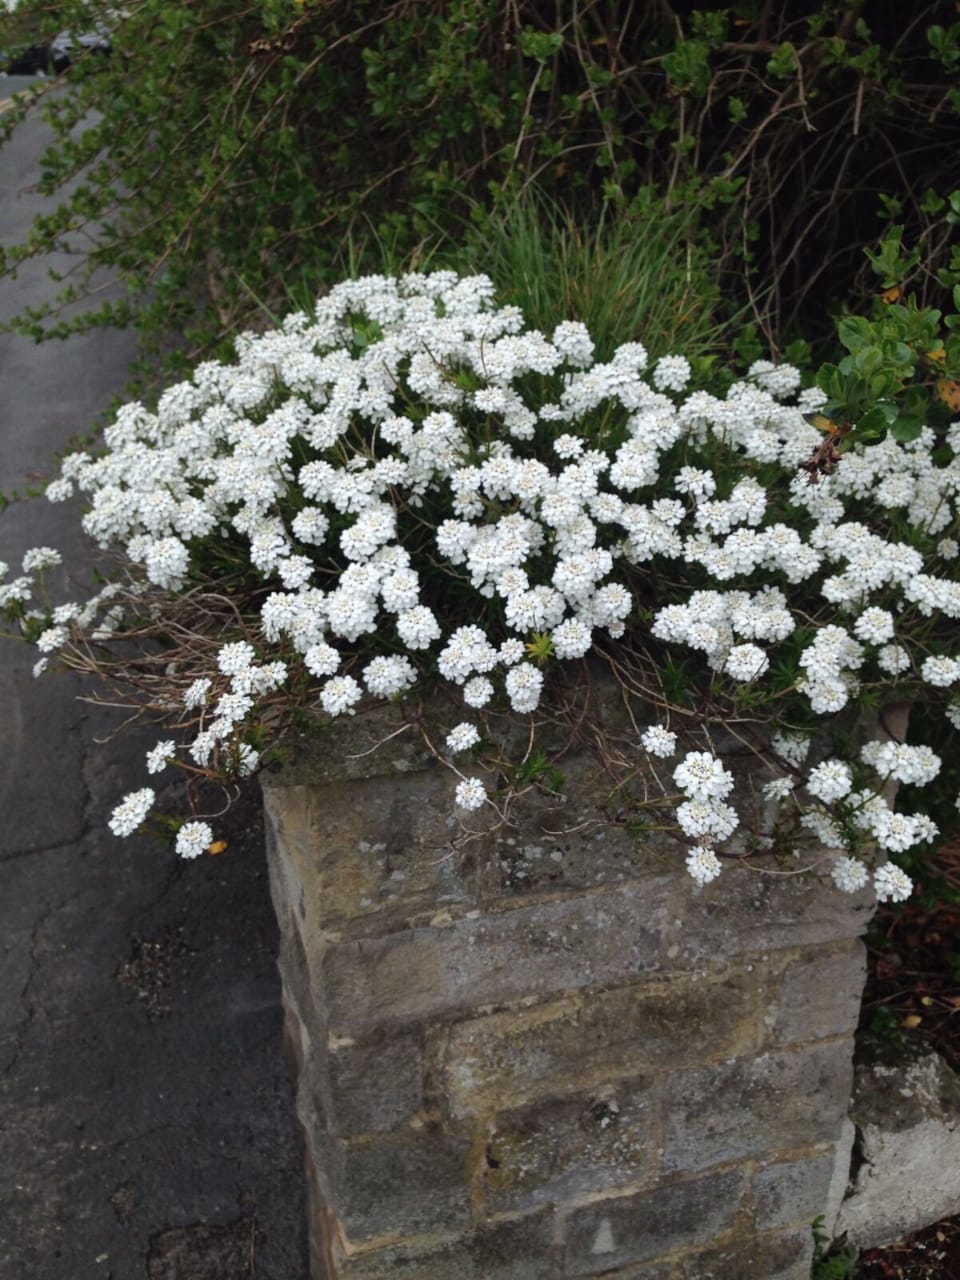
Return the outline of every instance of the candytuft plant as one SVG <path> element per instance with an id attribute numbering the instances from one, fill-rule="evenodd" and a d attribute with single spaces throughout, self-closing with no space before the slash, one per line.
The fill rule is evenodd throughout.
<path id="1" fill-rule="evenodd" d="M 592 819 L 627 826 L 645 841 L 681 840 L 688 871 L 701 885 L 717 877 L 726 859 L 774 856 L 784 871 L 825 870 L 845 892 L 872 882 L 880 899 L 903 900 L 912 885 L 896 859 L 938 834 L 929 816 L 888 807 L 890 783 L 922 790 L 939 778 L 960 789 L 957 761 L 889 736 L 891 705 L 922 702 L 960 726 L 955 621 L 960 615 L 956 497 L 960 484 L 960 436 L 954 424 L 941 439 L 926 427 L 914 441 L 854 442 L 831 473 L 817 479 L 803 469 L 822 437 L 807 419 L 825 400 L 793 367 L 759 360 L 720 394 L 696 382 L 689 359 L 676 353 L 651 361 L 640 341 L 625 342 L 600 361 L 586 326 L 565 318 L 548 332 L 527 328 L 517 307 L 499 304 L 489 278 L 444 272 L 349 280 L 267 333 L 238 338 L 235 363 L 205 362 L 150 408 L 129 403 L 105 432 L 103 450 L 70 453 L 46 497 L 61 502 L 79 490 L 88 505 L 83 527 L 116 561 L 108 583 L 87 602 L 49 604 L 41 580 L 56 551 L 35 548 L 0 593 L 8 618 L 38 646 L 37 673 L 54 657 L 130 690 L 134 702 L 170 724 L 145 759 L 147 776 L 178 767 L 194 782 L 247 776 L 304 714 L 328 722 L 385 701 L 397 705 L 397 733 L 418 733 L 456 778 L 455 805 L 467 838 L 487 816 L 505 823 L 519 794 L 562 791 L 564 750 L 592 741 L 606 780 Z M 737 758 L 760 772 L 767 817 L 761 830 L 742 831 Z M 622 690 L 623 722 L 594 731 L 590 686 L 604 669 Z M 146 784 L 119 803 L 109 824 L 122 837 L 149 822 L 156 792 Z M 196 812 L 175 835 L 181 856 L 202 854 L 215 837 L 208 813 Z"/>

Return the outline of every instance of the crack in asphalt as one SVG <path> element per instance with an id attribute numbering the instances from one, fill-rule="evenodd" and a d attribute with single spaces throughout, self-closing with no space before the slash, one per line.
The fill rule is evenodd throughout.
<path id="1" fill-rule="evenodd" d="M 16 1026 L 13 1037 L 15 1046 L 13 1058 L 5 1067 L 3 1072 L 4 1076 L 10 1076 L 22 1057 L 28 1035 L 36 1014 L 36 1004 L 28 1001 L 29 993 L 36 979 L 39 960 L 38 953 L 39 940 L 41 931 L 61 904 L 51 904 L 35 922 L 30 932 L 29 957 L 29 967 L 26 979 L 18 1000 L 24 1008 L 24 1015 Z"/>

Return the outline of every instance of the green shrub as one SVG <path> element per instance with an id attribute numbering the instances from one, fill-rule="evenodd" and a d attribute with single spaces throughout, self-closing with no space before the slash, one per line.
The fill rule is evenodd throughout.
<path id="1" fill-rule="evenodd" d="M 259 300 L 279 312 L 290 284 L 337 278 L 346 244 L 365 233 L 407 255 L 425 241 L 456 234 L 477 207 L 497 216 L 534 185 L 560 200 L 582 227 L 592 225 L 606 204 L 640 217 L 655 191 L 668 212 L 680 209 L 711 231 L 711 257 L 725 277 L 734 312 L 747 302 L 764 343 L 829 334 L 827 304 L 854 286 L 880 193 L 893 203 L 909 238 L 915 234 L 932 174 L 946 191 L 960 186 L 958 21 L 948 0 L 929 0 L 904 18 L 880 0 L 809 5 L 738 3 L 718 11 L 588 0 L 572 10 L 531 0 L 425 0 L 385 5 L 366 0 L 267 0 L 242 9 L 223 0 L 145 0 L 119 14 L 97 0 L 26 1 L 0 19 L 0 48 L 13 49 L 37 28 L 81 30 L 101 14 L 113 28 L 113 56 L 82 58 L 68 72 L 69 93 L 44 93 L 42 106 L 56 137 L 44 163 L 43 191 L 63 197 L 61 207 L 37 220 L 25 243 L 7 247 L 0 267 L 6 271 L 65 242 L 84 253 L 84 265 L 63 283 L 59 303 L 21 315 L 17 328 L 38 337 L 136 320 L 148 349 L 176 334 L 182 367 L 249 322 Z M 26 106 L 2 117 L 5 136 L 22 120 Z M 108 302 L 90 287 L 115 279 Z"/>

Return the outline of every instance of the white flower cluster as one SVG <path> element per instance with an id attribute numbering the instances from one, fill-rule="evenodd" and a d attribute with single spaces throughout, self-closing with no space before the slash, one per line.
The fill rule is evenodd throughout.
<path id="1" fill-rule="evenodd" d="M 365 700 L 400 697 L 435 669 L 470 709 L 501 699 L 520 716 L 537 712 L 546 686 L 536 655 L 577 662 L 604 636 L 615 640 L 646 625 L 654 640 L 699 654 L 730 696 L 757 695 L 790 645 L 795 685 L 818 715 L 837 713 L 867 683 L 909 678 L 936 691 L 960 680 L 960 659 L 911 646 L 910 620 L 960 619 L 960 585 L 943 574 L 955 546 L 960 470 L 960 426 L 948 436 L 947 461 L 928 430 L 913 444 L 858 445 L 818 484 L 798 468 L 822 439 L 805 415 L 820 402 L 819 392 L 799 391 L 798 371 L 760 361 L 722 397 L 689 388 L 693 370 L 682 355 L 663 357 L 645 379 L 647 352 L 633 341 L 600 363 L 584 325 L 564 321 L 549 337 L 525 328 L 517 308 L 497 306 L 489 279 L 439 273 L 347 281 L 270 333 L 239 337 L 235 365 L 210 362 L 162 395 L 155 410 L 127 404 L 105 432 L 103 454 L 71 453 L 46 495 L 57 502 L 79 490 L 89 504 L 83 527 L 102 547 L 119 546 L 147 586 L 175 593 L 187 583 L 211 542 L 226 542 L 266 584 L 259 608 L 259 639 L 225 643 L 210 676 L 194 681 L 183 702 L 201 725 L 186 754 L 200 768 L 229 757 L 237 773 L 255 769 L 258 756 L 244 740 L 262 698 L 286 685 L 292 662 L 317 681 L 316 699 L 329 716 L 353 715 Z M 737 828 L 730 773 L 708 752 L 690 752 L 675 771 L 680 829 L 694 844 L 687 866 L 701 884 L 720 871 L 714 848 Z M 924 837 L 924 825 L 857 797 L 849 763 L 828 759 L 808 774 L 809 827 L 834 847 L 845 847 L 830 805 L 855 810 L 882 849 L 895 852 Z M 108 586 L 84 606 L 64 606 L 37 641 L 43 656 L 62 647 L 74 626 L 110 635 L 116 587 Z M 873 746 L 861 763 L 883 777 L 918 783 L 933 776 L 933 753 Z M 0 588 L 0 604 L 24 608 L 38 574 L 57 554 L 42 547 L 28 555 L 23 574 Z M 137 829 L 154 801 L 146 788 L 124 799 L 110 822 L 119 835 Z M 674 754 L 676 735 L 655 725 L 643 733 L 642 748 L 653 758 Z M 206 824 L 190 823 L 180 833 L 179 852 L 192 857 L 209 843 Z M 476 747 L 482 734 L 464 720 L 445 739 L 450 755 Z M 476 810 L 488 799 L 482 780 L 461 778 L 457 806 Z M 638 603 L 638 591 L 650 574 L 690 588 Z M 151 774 L 176 761 L 174 744 L 164 739 L 147 756 Z M 772 747 L 792 768 L 803 765 L 796 741 L 781 736 Z M 775 778 L 766 798 L 786 801 L 795 787 Z M 859 876 L 842 858 L 833 877 L 846 888 Z M 892 897 L 900 890 L 892 871 L 876 884 Z M 450 609 L 436 585 L 446 573 Z"/>

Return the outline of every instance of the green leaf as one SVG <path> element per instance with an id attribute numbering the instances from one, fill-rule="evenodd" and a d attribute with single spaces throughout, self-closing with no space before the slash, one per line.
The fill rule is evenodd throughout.
<path id="1" fill-rule="evenodd" d="M 909 415 L 901 414 L 890 428 L 890 433 L 894 439 L 902 443 L 906 443 L 918 439 L 921 434 L 924 424 L 922 419 Z"/>
<path id="2" fill-rule="evenodd" d="M 880 440 L 885 436 L 888 428 L 897 417 L 898 413 L 896 406 L 888 405 L 876 405 L 858 419 L 855 425 L 856 438 L 866 443 L 875 440 Z M 892 418 L 888 411 L 892 410 Z"/>
<path id="3" fill-rule="evenodd" d="M 729 118 L 732 124 L 741 124 L 747 119 L 747 110 L 742 99 L 732 95 L 728 100 L 728 108 Z"/>

